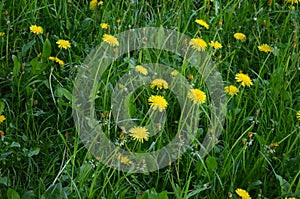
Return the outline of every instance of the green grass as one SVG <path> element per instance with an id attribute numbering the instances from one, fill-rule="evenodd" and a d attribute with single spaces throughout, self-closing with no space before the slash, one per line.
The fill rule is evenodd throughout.
<path id="1" fill-rule="evenodd" d="M 240 188 L 248 191 L 252 198 L 270 198 L 300 197 L 300 129 L 296 114 L 300 109 L 299 24 L 299 4 L 294 4 L 294 10 L 290 4 L 282 1 L 242 0 L 223 1 L 219 0 L 209 1 L 174 0 L 170 1 L 106 1 L 94 10 L 89 10 L 89 0 L 56 0 L 52 1 L 46 0 L 2 0 L 0 4 L 0 32 L 5 32 L 4 36 L 0 36 L 0 115 L 4 115 L 6 119 L 0 125 L 0 130 L 4 132 L 4 136 L 0 136 L 0 198 L 74 198 L 240 198 L 234 191 Z M 208 43 L 213 40 L 219 41 L 224 47 L 218 50 L 207 49 L 222 76 L 225 85 L 236 85 L 240 91 L 236 96 L 231 97 L 227 94 L 227 112 L 224 127 L 217 144 L 204 159 L 199 156 L 199 146 L 209 129 L 210 102 L 208 89 L 204 84 L 199 72 L 186 65 L 184 58 L 168 52 L 150 49 L 129 53 L 116 60 L 104 73 L 97 86 L 96 112 L 105 134 L 116 144 L 128 141 L 123 145 L 134 151 L 149 151 L 161 148 L 174 139 L 180 118 L 178 103 L 170 90 L 152 90 L 147 85 L 139 88 L 127 102 L 132 117 L 137 118 L 136 125 L 148 123 L 148 96 L 159 94 L 165 96 L 168 102 L 166 123 L 159 132 L 161 136 L 152 137 L 142 144 L 135 141 L 126 133 L 123 141 L 119 138 L 123 130 L 117 125 L 110 106 L 112 90 L 119 78 L 137 65 L 159 62 L 177 70 L 186 78 L 188 83 L 206 92 L 208 96 L 207 102 L 199 106 L 200 123 L 197 127 L 196 139 L 186 153 L 169 166 L 150 173 L 127 173 L 110 168 L 103 164 L 86 149 L 80 139 L 80 133 L 75 127 L 72 111 L 72 93 L 77 72 L 92 49 L 101 44 L 103 34 L 115 35 L 132 28 L 161 27 L 176 30 L 193 38 L 201 37 Z M 235 75 L 241 70 L 249 75 L 255 85 L 245 88 L 235 81 Z M 71 48 L 67 50 L 58 48 L 56 42 L 59 38 L 71 41 Z M 43 26 L 44 32 L 40 35 L 32 34 L 28 28 L 32 25 Z M 262 52 L 256 47 L 264 43 L 273 47 L 273 53 Z M 66 63 L 63 67 L 47 59 L 50 55 L 59 57 Z M 247 37 L 245 42 L 236 40 L 232 35 L 237 32 L 243 32 Z M 206 30 L 194 21 L 201 18 L 211 26 Z M 102 22 L 110 24 L 110 29 L 106 30 L 99 27 Z M 248 133 L 253 131 L 253 136 L 249 138 Z M 52 48 L 46 46 L 49 41 Z M 271 146 L 278 142 L 278 147 Z"/>

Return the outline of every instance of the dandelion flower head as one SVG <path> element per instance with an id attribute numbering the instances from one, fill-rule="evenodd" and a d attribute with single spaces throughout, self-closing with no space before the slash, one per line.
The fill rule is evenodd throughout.
<path id="1" fill-rule="evenodd" d="M 297 4 L 300 2 L 300 0 L 284 0 L 286 3 Z"/>
<path id="2" fill-rule="evenodd" d="M 202 91 L 198 89 L 190 89 L 190 91 L 188 93 L 188 98 L 192 100 L 195 103 L 199 103 L 201 104 L 206 102 L 206 94 Z"/>
<path id="3" fill-rule="evenodd" d="M 238 195 L 243 199 L 251 199 L 251 198 L 248 192 L 242 189 L 236 189 L 235 191 L 237 194 Z"/>
<path id="4" fill-rule="evenodd" d="M 119 46 L 119 43 L 116 37 L 113 36 L 108 34 L 104 34 L 102 38 L 104 42 L 105 42 L 112 46 Z"/>
<path id="5" fill-rule="evenodd" d="M 49 61 L 50 60 L 57 63 L 61 66 L 64 66 L 64 61 L 56 57 L 49 57 Z"/>
<path id="6" fill-rule="evenodd" d="M 59 45 L 57 46 L 61 49 L 63 48 L 66 49 L 71 48 L 71 45 L 69 41 L 67 40 L 63 40 L 61 39 L 59 40 L 55 43 Z"/>
<path id="7" fill-rule="evenodd" d="M 4 115 L 0 115 L 0 123 L 2 123 L 5 119 L 6 121 L 6 119 Z"/>
<path id="8" fill-rule="evenodd" d="M 101 23 L 100 26 L 102 29 L 109 29 L 110 26 L 106 23 Z"/>
<path id="9" fill-rule="evenodd" d="M 236 82 L 241 83 L 241 84 L 243 87 L 247 86 L 249 87 L 253 85 L 253 83 L 251 79 L 248 75 L 249 74 L 244 74 L 241 72 L 235 75 Z"/>
<path id="10" fill-rule="evenodd" d="M 300 109 L 298 112 L 297 110 L 296 117 L 299 121 L 300 119 Z"/>
<path id="11" fill-rule="evenodd" d="M 29 29 L 30 29 L 31 32 L 38 35 L 38 34 L 42 34 L 43 32 L 43 28 L 41 26 L 31 25 Z"/>
<path id="12" fill-rule="evenodd" d="M 258 49 L 261 51 L 268 53 L 268 52 L 272 52 L 272 48 L 267 44 L 263 44 L 259 46 L 258 45 Z"/>
<path id="13" fill-rule="evenodd" d="M 144 67 L 140 65 L 138 65 L 135 67 L 138 72 L 144 75 L 148 75 L 148 70 Z"/>
<path id="14" fill-rule="evenodd" d="M 173 70 L 171 73 L 171 74 L 173 77 L 177 76 L 179 72 L 177 70 Z"/>
<path id="15" fill-rule="evenodd" d="M 242 33 L 235 33 L 234 36 L 234 38 L 241 41 L 245 41 L 246 39 L 246 35 Z"/>
<path id="16" fill-rule="evenodd" d="M 203 51 L 207 48 L 207 44 L 203 39 L 199 38 L 194 38 L 190 40 L 189 45 L 193 48 L 199 51 Z"/>
<path id="17" fill-rule="evenodd" d="M 158 110 L 161 112 L 167 108 L 168 104 L 168 103 L 163 96 L 157 95 L 151 95 L 148 100 L 149 104 L 151 109 L 155 110 L 159 109 Z"/>
<path id="18" fill-rule="evenodd" d="M 133 139 L 138 141 L 142 143 L 145 141 L 143 140 L 147 141 L 149 136 L 149 134 L 148 130 L 144 127 L 136 127 L 136 126 L 132 128 L 129 131 L 129 137 L 130 135 Z"/>
<path id="19" fill-rule="evenodd" d="M 156 87 L 157 91 L 159 89 L 168 89 L 168 85 L 167 81 L 166 81 L 163 79 L 159 78 L 154 80 L 150 83 L 150 88 L 153 89 Z"/>
<path id="20" fill-rule="evenodd" d="M 89 4 L 89 6 L 90 10 L 94 10 L 97 5 L 99 6 L 103 5 L 103 1 L 99 1 L 98 3 L 98 0 L 91 0 Z"/>
<path id="21" fill-rule="evenodd" d="M 217 41 L 212 41 L 208 44 L 211 46 L 215 49 L 220 49 L 224 46 L 220 45 L 222 44 Z"/>
<path id="22" fill-rule="evenodd" d="M 209 25 L 206 23 L 207 22 L 201 19 L 197 20 L 199 19 L 195 20 L 195 22 L 204 27 L 207 29 L 209 29 Z"/>
<path id="23" fill-rule="evenodd" d="M 232 85 L 228 86 L 225 87 L 225 92 L 230 95 L 232 96 L 237 95 L 237 94 L 239 91 L 239 90 L 236 86 Z"/>

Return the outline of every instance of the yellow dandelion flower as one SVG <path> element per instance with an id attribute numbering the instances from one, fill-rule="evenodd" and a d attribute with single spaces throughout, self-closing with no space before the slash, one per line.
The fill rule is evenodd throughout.
<path id="1" fill-rule="evenodd" d="M 64 61 L 59 59 L 60 58 L 56 58 L 56 62 L 61 66 L 64 66 Z"/>
<path id="2" fill-rule="evenodd" d="M 286 3 L 297 4 L 300 2 L 300 0 L 284 0 Z"/>
<path id="3" fill-rule="evenodd" d="M 220 45 L 222 44 L 217 41 L 212 41 L 208 44 L 211 46 L 215 49 L 220 49 L 224 46 Z"/>
<path id="4" fill-rule="evenodd" d="M 144 67 L 140 65 L 138 65 L 135 67 L 138 72 L 144 75 L 148 75 L 148 70 Z"/>
<path id="5" fill-rule="evenodd" d="M 295 197 L 291 197 L 287 198 L 287 197 L 284 199 L 298 199 Z"/>
<path id="6" fill-rule="evenodd" d="M 272 52 L 272 48 L 267 44 L 263 44 L 259 46 L 258 45 L 258 49 L 261 51 L 268 53 L 268 52 Z"/>
<path id="7" fill-rule="evenodd" d="M 50 60 L 57 63 L 61 66 L 65 65 L 64 64 L 64 61 L 63 61 L 60 59 L 56 57 L 49 57 L 49 61 Z"/>
<path id="8" fill-rule="evenodd" d="M 207 22 L 201 19 L 199 20 L 195 20 L 195 22 L 204 27 L 207 29 L 209 29 L 209 25 L 206 23 Z"/>
<path id="9" fill-rule="evenodd" d="M 251 199 L 251 198 L 248 192 L 242 189 L 238 189 L 240 188 L 236 189 L 235 191 L 237 194 L 238 195 L 243 199 Z"/>
<path id="10" fill-rule="evenodd" d="M 277 142 L 273 143 L 272 144 L 271 142 L 270 147 L 278 147 L 279 145 L 279 143 Z"/>
<path id="11" fill-rule="evenodd" d="M 173 77 L 177 76 L 179 72 L 177 70 L 173 70 L 171 73 L 171 74 Z"/>
<path id="12" fill-rule="evenodd" d="M 138 141 L 142 143 L 145 141 L 143 140 L 147 141 L 149 136 L 149 134 L 148 130 L 144 127 L 136 127 L 136 126 L 132 128 L 129 131 L 129 137 L 130 135 L 133 139 Z"/>
<path id="13" fill-rule="evenodd" d="M 6 121 L 6 119 L 4 115 L 0 115 L 0 123 L 2 123 L 5 119 Z"/>
<path id="14" fill-rule="evenodd" d="M 243 87 L 247 86 L 249 87 L 253 85 L 253 83 L 251 79 L 247 74 L 243 74 L 242 72 L 239 73 L 235 75 L 236 82 L 240 82 Z"/>
<path id="15" fill-rule="evenodd" d="M 43 32 L 43 28 L 41 26 L 31 25 L 29 29 L 30 29 L 31 32 L 38 35 L 38 34 L 42 34 Z"/>
<path id="16" fill-rule="evenodd" d="M 249 138 L 253 137 L 253 132 L 248 132 L 248 136 Z"/>
<path id="17" fill-rule="evenodd" d="M 191 45 L 191 47 L 199 51 L 203 51 L 207 48 L 207 44 L 203 39 L 199 38 L 194 38 L 190 40 L 189 45 Z"/>
<path id="18" fill-rule="evenodd" d="M 49 60 L 54 61 L 56 61 L 56 57 L 54 57 L 50 56 L 49 59 Z"/>
<path id="19" fill-rule="evenodd" d="M 97 4 L 97 0 L 92 0 L 89 5 L 90 10 L 94 10 L 94 9 Z"/>
<path id="20" fill-rule="evenodd" d="M 0 37 L 2 37 L 6 34 L 4 32 L 0 32 Z"/>
<path id="21" fill-rule="evenodd" d="M 161 112 L 167 108 L 168 104 L 168 103 L 164 98 L 163 96 L 155 95 L 151 95 L 149 99 L 148 100 L 150 107 L 151 108 L 154 110 L 158 110 L 157 109 Z"/>
<path id="22" fill-rule="evenodd" d="M 199 103 L 201 104 L 206 102 L 206 94 L 202 91 L 198 89 L 190 89 L 189 93 L 188 94 L 188 98 L 190 99 L 195 103 Z"/>
<path id="23" fill-rule="evenodd" d="M 101 23 L 100 26 L 102 29 L 109 29 L 110 26 L 106 23 Z"/>
<path id="24" fill-rule="evenodd" d="M 113 46 L 119 46 L 119 43 L 116 37 L 113 36 L 108 34 L 104 34 L 102 38 L 102 39 L 110 45 Z"/>
<path id="25" fill-rule="evenodd" d="M 296 117 L 299 121 L 300 119 L 300 109 L 298 112 L 297 110 Z"/>
<path id="26" fill-rule="evenodd" d="M 234 36 L 234 38 L 238 40 L 245 41 L 246 39 L 246 35 L 242 33 L 235 33 Z"/>
<path id="27" fill-rule="evenodd" d="M 158 78 L 158 79 L 153 80 L 150 84 L 150 88 L 153 89 L 156 87 L 157 91 L 159 89 L 168 89 L 168 85 L 167 81 L 166 81 L 163 79 Z"/>
<path id="28" fill-rule="evenodd" d="M 239 90 L 236 86 L 232 85 L 228 86 L 227 86 L 224 88 L 226 93 L 232 96 L 237 95 L 237 94 L 239 91 Z"/>
<path id="29" fill-rule="evenodd" d="M 132 164 L 132 161 L 126 156 L 121 156 L 120 158 L 120 162 L 124 164 Z"/>
<path id="30" fill-rule="evenodd" d="M 66 49 L 71 48 L 71 45 L 69 41 L 68 40 L 64 40 L 60 39 L 55 43 L 59 45 L 57 46 L 61 49 L 62 48 Z"/>

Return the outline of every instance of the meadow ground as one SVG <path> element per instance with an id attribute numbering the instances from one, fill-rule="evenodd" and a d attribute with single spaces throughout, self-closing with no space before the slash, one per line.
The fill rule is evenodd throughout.
<path id="1" fill-rule="evenodd" d="M 1 0 L 0 5 L 0 187 L 0 198 L 162 198 L 291 198 L 300 198 L 300 105 L 299 0 L 230 0 L 194 0 L 163 0 L 93 1 L 83 0 Z M 85 60 L 89 53 L 101 43 L 117 54 L 124 43 L 116 35 L 128 30 L 148 27 L 167 28 L 181 33 L 192 38 L 181 42 L 198 56 L 204 53 L 213 61 L 214 69 L 218 71 L 222 80 L 222 90 L 219 97 L 225 100 L 227 110 L 220 135 L 215 137 L 216 145 L 205 157 L 200 154 L 202 143 L 208 133 L 214 134 L 215 126 L 209 126 L 212 122 L 214 93 L 200 70 L 195 69 L 184 56 L 158 49 L 141 49 L 124 54 L 109 65 L 95 85 L 92 95 L 97 121 L 90 119 L 87 125 L 95 124 L 100 125 L 104 133 L 114 145 L 135 153 L 149 152 L 161 149 L 177 136 L 181 142 L 184 125 L 188 122 L 181 114 L 179 102 L 190 103 L 194 112 L 188 112 L 186 116 L 195 116 L 201 121 L 192 127 L 187 125 L 193 132 L 194 140 L 186 147 L 186 151 L 165 167 L 151 172 L 132 173 L 109 167 L 101 161 L 101 157 L 94 156 L 84 145 L 80 136 L 81 130 L 75 126 L 82 121 L 74 121 L 74 103 L 77 99 L 72 96 L 77 74 L 80 69 L 89 67 Z M 114 100 L 111 95 L 128 89 L 133 80 L 120 84 L 120 77 L 129 74 L 136 74 L 148 83 L 137 87 L 123 102 L 135 127 L 130 128 L 118 124 L 118 117 L 112 113 Z M 181 99 L 174 95 L 171 80 L 183 76 L 187 87 L 182 86 Z M 123 168 L 130 168 L 136 162 L 128 156 L 117 153 L 115 160 Z M 157 67 L 151 68 L 147 63 L 159 63 L 167 66 L 170 71 L 168 78 L 160 76 L 164 72 Z M 153 118 L 163 113 L 164 121 L 148 128 Z M 78 83 L 79 91 L 86 92 L 85 87 Z M 142 42 L 149 43 L 150 37 L 144 37 Z M 158 36 L 156 41 L 163 42 L 165 38 Z M 158 134 L 151 136 L 155 128 Z"/>

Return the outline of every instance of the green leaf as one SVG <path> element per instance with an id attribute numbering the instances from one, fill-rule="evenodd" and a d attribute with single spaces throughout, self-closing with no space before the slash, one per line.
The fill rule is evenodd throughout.
<path id="1" fill-rule="evenodd" d="M 37 42 L 34 40 L 31 41 L 27 43 L 28 44 L 23 45 L 22 50 L 22 57 L 24 57 L 29 49 Z"/>
<path id="2" fill-rule="evenodd" d="M 13 69 L 13 74 L 15 77 L 19 77 L 18 76 L 20 72 L 21 67 L 21 63 L 18 58 L 17 56 L 13 55 L 12 54 L 13 64 L 14 64 Z"/>
<path id="3" fill-rule="evenodd" d="M 38 75 L 43 71 L 46 69 L 47 65 L 44 63 L 39 61 L 40 59 L 41 58 L 37 57 L 33 59 L 32 59 L 30 63 L 32 67 L 31 68 L 31 75 Z"/>
<path id="4" fill-rule="evenodd" d="M 6 175 L 5 177 L 0 177 L 0 184 L 2 184 L 6 186 L 10 185 L 9 184 L 9 179 Z"/>
<path id="5" fill-rule="evenodd" d="M 32 199 L 36 198 L 36 195 L 35 195 L 33 190 L 29 190 L 31 191 L 27 191 L 22 197 L 22 199 Z"/>
<path id="6" fill-rule="evenodd" d="M 278 179 L 280 183 L 281 191 L 282 195 L 288 194 L 288 190 L 290 189 L 290 184 L 281 176 L 275 173 L 276 179 Z"/>
<path id="7" fill-rule="evenodd" d="M 79 175 L 77 177 L 78 181 L 83 182 L 87 181 L 86 180 L 91 178 L 91 172 L 93 168 L 91 164 L 85 163 L 87 164 L 83 164 L 80 168 Z"/>
<path id="8" fill-rule="evenodd" d="M 10 199 L 20 199 L 20 197 L 18 193 L 13 189 L 9 188 L 7 191 L 7 198 Z"/>
<path id="9" fill-rule="evenodd" d="M 35 148 L 29 151 L 31 152 L 28 153 L 28 157 L 31 157 L 35 155 L 38 155 L 40 151 L 40 148 L 37 147 Z"/>
<path id="10" fill-rule="evenodd" d="M 3 101 L 0 101 L 0 116 L 4 111 L 5 105 Z"/>
<path id="11" fill-rule="evenodd" d="M 201 177 L 202 176 L 202 172 L 204 168 L 203 164 L 201 160 L 198 160 L 196 164 L 196 170 L 197 172 L 196 173 L 198 177 Z"/>
<path id="12" fill-rule="evenodd" d="M 156 39 L 157 45 L 158 47 L 162 47 L 162 45 L 164 45 L 166 38 L 165 34 L 165 30 L 164 30 L 163 26 L 160 26 L 158 30 L 158 35 Z"/>
<path id="13" fill-rule="evenodd" d="M 262 136 L 260 136 L 256 133 L 254 134 L 256 138 L 261 146 L 265 145 L 266 142 Z"/>
<path id="14" fill-rule="evenodd" d="M 59 86 L 57 86 L 55 93 L 56 96 L 60 97 L 64 96 L 66 98 L 70 101 L 72 101 L 72 93 L 66 89 Z"/>
<path id="15" fill-rule="evenodd" d="M 44 43 L 43 46 L 42 57 L 46 59 L 48 59 L 51 55 L 51 43 L 48 38 L 47 38 Z"/>
<path id="16" fill-rule="evenodd" d="M 48 199 L 57 198 L 62 199 L 68 199 L 67 194 L 62 187 L 62 184 L 60 183 L 56 183 L 58 184 L 52 185 L 47 189 L 47 190 L 42 196 L 41 198 Z"/>
<path id="17" fill-rule="evenodd" d="M 212 171 L 217 169 L 218 164 L 217 163 L 216 159 L 214 157 L 210 156 L 209 155 L 206 159 L 206 161 L 205 161 L 208 168 L 208 169 Z"/>
<path id="18" fill-rule="evenodd" d="M 154 190 L 156 189 L 152 189 L 145 191 L 143 195 L 142 196 L 138 196 L 137 199 L 168 199 L 168 193 L 167 191 L 163 191 L 160 193 L 158 193 Z"/>

